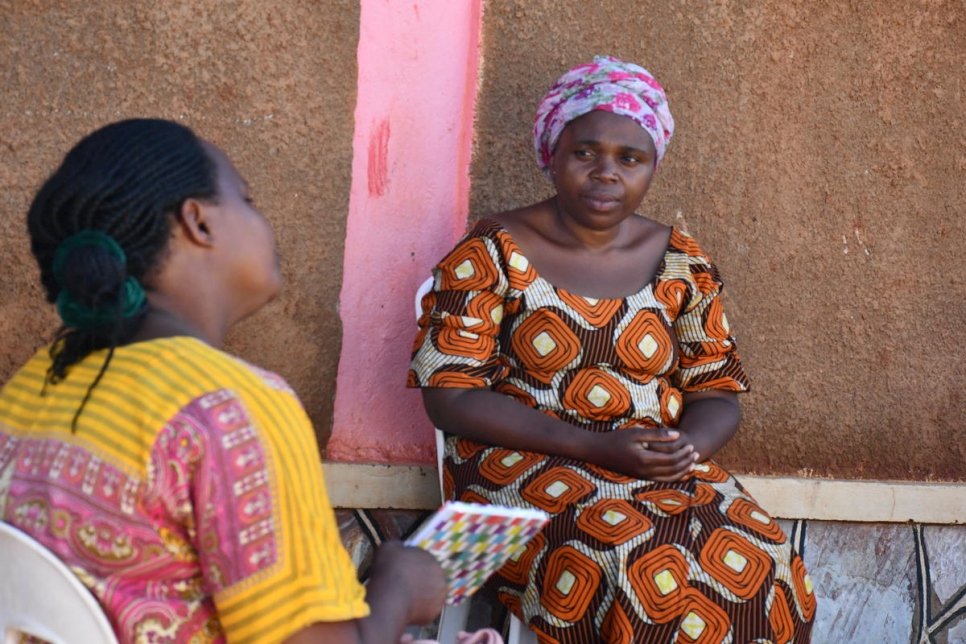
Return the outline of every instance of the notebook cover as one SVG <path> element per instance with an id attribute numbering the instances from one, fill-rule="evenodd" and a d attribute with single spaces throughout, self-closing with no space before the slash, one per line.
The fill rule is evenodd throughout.
<path id="1" fill-rule="evenodd" d="M 478 590 L 492 573 L 504 565 L 510 558 L 521 555 L 530 539 L 538 533 L 549 519 L 549 514 L 539 510 L 456 502 L 447 502 L 406 541 L 407 545 L 419 547 L 434 555 L 446 573 L 449 588 L 447 604 L 458 604 Z"/>

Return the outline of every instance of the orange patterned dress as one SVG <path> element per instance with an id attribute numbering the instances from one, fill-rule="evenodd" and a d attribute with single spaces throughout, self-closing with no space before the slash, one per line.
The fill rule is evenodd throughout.
<path id="1" fill-rule="evenodd" d="M 708 460 L 686 479 L 672 484 L 633 479 L 581 461 L 479 444 L 450 434 L 446 442 L 444 482 L 449 499 L 544 509 L 553 519 L 519 558 L 511 561 L 488 582 L 500 599 L 538 635 L 540 642 L 807 642 L 817 602 L 804 565 L 781 529 L 729 473 Z M 640 291 L 624 298 L 594 299 L 572 294 L 541 279 L 506 229 L 492 220 L 482 220 L 434 269 L 435 287 L 426 297 L 409 377 L 410 387 L 489 388 L 556 418 L 595 432 L 610 432 L 631 424 L 676 426 L 683 408 L 682 393 L 713 389 L 746 392 L 748 385 L 719 297 L 722 285 L 716 267 L 690 236 L 674 229 L 657 275 Z"/>

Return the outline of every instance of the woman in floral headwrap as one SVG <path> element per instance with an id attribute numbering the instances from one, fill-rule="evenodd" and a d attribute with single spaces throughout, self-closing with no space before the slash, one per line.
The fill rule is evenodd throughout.
<path id="1" fill-rule="evenodd" d="M 675 130 L 663 89 L 644 68 L 609 57 L 599 57 L 562 75 L 539 105 L 533 133 L 538 162 L 557 190 L 548 200 L 482 220 L 434 269 L 434 289 L 426 297 L 410 374 L 410 385 L 423 388 L 424 404 L 436 425 L 446 431 L 445 485 L 448 497 L 470 501 L 542 508 L 554 517 L 521 557 L 505 566 L 490 582 L 500 599 L 546 642 L 808 642 L 817 601 L 803 563 L 779 526 L 713 458 L 736 432 L 741 415 L 736 394 L 750 388 L 721 304 L 722 281 L 713 262 L 689 234 L 636 214 Z"/>

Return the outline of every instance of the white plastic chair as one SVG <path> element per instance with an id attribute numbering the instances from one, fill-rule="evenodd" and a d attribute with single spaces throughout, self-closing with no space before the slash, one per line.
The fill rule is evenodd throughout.
<path id="1" fill-rule="evenodd" d="M 458 631 L 465 630 L 468 621 L 471 601 L 467 600 L 458 605 L 445 607 L 440 617 L 438 640 L 441 644 L 450 644 L 456 641 Z M 536 644 L 536 634 L 525 627 L 516 616 L 511 614 L 509 630 L 506 644 Z M 443 497 L 443 461 L 445 449 L 445 437 L 443 431 L 435 428 L 437 467 L 441 497 Z M 431 276 L 425 280 L 417 290 L 415 298 L 415 313 L 417 321 L 423 313 L 422 304 L 422 299 L 433 287 L 434 281 Z"/>
<path id="2" fill-rule="evenodd" d="M 5 644 L 19 643 L 21 634 L 28 634 L 56 644 L 79 642 L 94 644 L 116 644 L 117 639 L 105 614 L 93 595 L 61 560 L 30 536 L 9 524 L 0 522 L 0 629 Z"/>

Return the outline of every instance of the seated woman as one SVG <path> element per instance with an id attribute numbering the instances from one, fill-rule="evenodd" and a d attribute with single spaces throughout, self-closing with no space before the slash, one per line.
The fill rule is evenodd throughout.
<path id="1" fill-rule="evenodd" d="M 694 239 L 682 231 L 636 214 L 674 131 L 663 88 L 643 68 L 609 57 L 598 57 L 563 74 L 540 103 L 533 131 L 538 161 L 557 191 L 547 200 L 482 220 L 434 269 L 434 289 L 426 297 L 408 383 L 421 388 L 429 418 L 447 433 L 444 476 L 449 498 L 544 509 L 554 518 L 520 558 L 506 565 L 489 583 L 503 602 L 546 642 L 808 642 L 816 601 L 801 559 L 779 527 L 729 473 L 711 459 L 737 431 L 740 413 L 736 395 L 749 387 L 721 302 L 722 281 L 716 267 Z"/>
<path id="2" fill-rule="evenodd" d="M 129 120 L 103 127 L 77 144 L 36 195 L 28 215 L 29 235 L 48 300 L 55 303 L 65 326 L 54 343 L 31 358 L 0 391 L 0 518 L 30 534 L 68 564 L 99 600 L 121 641 L 214 642 L 395 642 L 409 623 L 427 623 L 440 611 L 446 590 L 441 569 L 427 553 L 391 542 L 377 551 L 367 587 L 360 586 L 329 505 L 311 424 L 299 401 L 285 381 L 218 349 L 230 327 L 268 302 L 279 291 L 281 279 L 271 226 L 255 207 L 246 184 L 223 152 L 179 124 L 160 120 Z"/>

